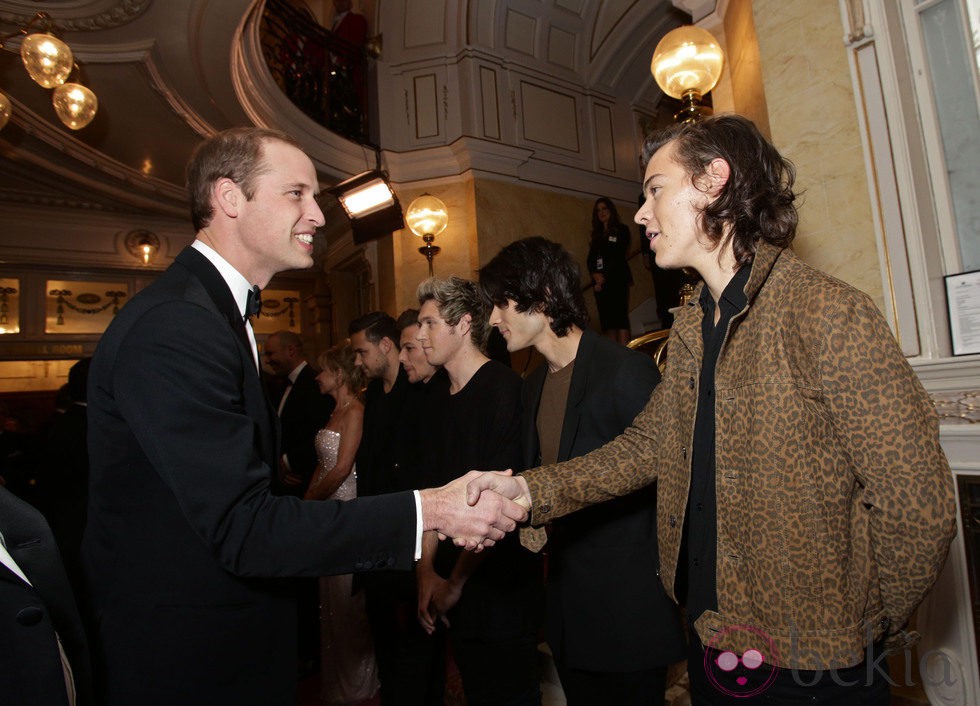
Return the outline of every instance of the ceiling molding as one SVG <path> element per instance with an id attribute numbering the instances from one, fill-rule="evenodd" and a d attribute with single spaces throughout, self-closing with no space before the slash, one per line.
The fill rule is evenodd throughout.
<path id="1" fill-rule="evenodd" d="M 140 63 L 146 71 L 151 85 L 170 107 L 174 114 L 184 121 L 193 131 L 205 139 L 213 135 L 218 131 L 184 100 L 161 68 L 155 56 L 158 43 L 156 39 L 148 39 L 131 42 L 99 45 L 74 43 L 73 54 L 83 62 L 97 64 Z"/>
<path id="2" fill-rule="evenodd" d="M 58 29 L 64 31 L 99 31 L 125 25 L 136 19 L 151 5 L 153 0 L 89 0 L 85 2 L 48 2 L 40 9 L 37 2 L 21 2 L 17 0 L 9 0 L 3 4 L 15 10 L 0 12 L 0 22 L 10 24 L 26 25 L 35 15 L 38 10 L 42 9 L 50 15 Z"/>
<path id="3" fill-rule="evenodd" d="M 90 190 L 97 199 L 98 193 L 117 203 L 125 204 L 132 208 L 165 214 L 184 216 L 186 211 L 184 190 L 165 181 L 148 176 L 126 166 L 57 129 L 23 105 L 12 99 L 15 110 L 12 120 L 29 136 L 57 150 L 58 159 L 50 159 L 31 147 L 16 147 L 8 143 L 3 157 L 37 168 L 69 183 Z M 81 163 L 107 178 L 94 179 L 76 166 Z M 88 209 L 97 200 L 80 200 Z M 60 159 L 61 155 L 69 156 L 70 160 Z M 40 199 L 52 198 L 41 194 Z M 77 199 L 66 199 L 66 204 Z"/>

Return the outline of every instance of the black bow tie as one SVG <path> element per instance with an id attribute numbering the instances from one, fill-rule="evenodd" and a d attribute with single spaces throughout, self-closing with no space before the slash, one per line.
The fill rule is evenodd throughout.
<path id="1" fill-rule="evenodd" d="M 261 300 L 261 292 L 258 286 L 256 284 L 248 291 L 245 310 L 245 317 L 246 321 L 249 317 L 258 316 L 261 310 L 262 303 Z"/>

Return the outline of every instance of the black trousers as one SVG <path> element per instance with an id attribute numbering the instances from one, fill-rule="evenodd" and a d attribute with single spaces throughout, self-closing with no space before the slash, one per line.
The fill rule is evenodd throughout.
<path id="1" fill-rule="evenodd" d="M 445 680 L 445 639 L 443 631 L 437 631 L 435 635 L 427 635 L 417 620 L 417 602 L 414 595 L 410 597 L 388 586 L 373 586 L 366 591 L 366 606 L 374 643 L 381 687 L 381 706 L 442 706 L 444 700 Z"/>
<path id="2" fill-rule="evenodd" d="M 450 630 L 453 652 L 462 680 L 467 706 L 541 706 L 540 679 L 538 667 L 537 637 L 534 631 L 507 637 L 483 638 L 478 636 L 457 633 Z"/>
<path id="3" fill-rule="evenodd" d="M 556 665 L 568 706 L 595 706 L 599 704 L 616 704 L 616 706 L 664 706 L 665 698 L 667 667 L 627 672 L 595 672 L 569 668 L 564 665 Z"/>

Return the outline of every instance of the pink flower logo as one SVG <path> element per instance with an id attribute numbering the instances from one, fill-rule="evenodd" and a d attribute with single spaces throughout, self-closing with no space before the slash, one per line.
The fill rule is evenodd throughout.
<path id="1" fill-rule="evenodd" d="M 705 672 L 710 682 L 719 692 L 734 698 L 749 698 L 765 692 L 775 680 L 779 672 L 777 650 L 771 638 L 759 629 L 746 625 L 738 625 L 719 631 L 706 647 L 704 662 Z M 728 635 L 738 635 L 740 643 L 750 642 L 754 646 L 739 654 L 731 650 L 721 649 L 717 646 Z M 767 663 L 762 672 L 757 671 Z"/>

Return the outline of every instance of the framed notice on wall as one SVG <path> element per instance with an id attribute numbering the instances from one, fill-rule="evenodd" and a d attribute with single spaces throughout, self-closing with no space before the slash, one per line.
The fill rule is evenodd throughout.
<path id="1" fill-rule="evenodd" d="M 945 276 L 945 282 L 953 355 L 980 354 L 980 269 L 969 272 Z"/>

